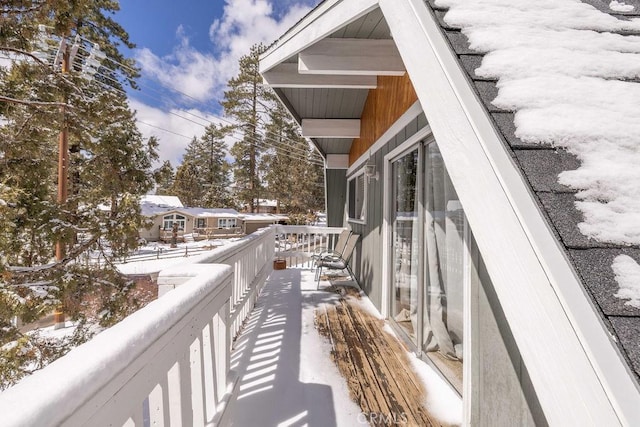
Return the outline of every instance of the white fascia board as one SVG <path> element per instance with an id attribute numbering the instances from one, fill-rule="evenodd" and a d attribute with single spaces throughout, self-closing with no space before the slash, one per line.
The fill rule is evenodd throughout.
<path id="1" fill-rule="evenodd" d="M 380 0 L 380 5 L 411 78 L 466 214 L 520 352 L 525 362 L 545 415 L 550 425 L 640 425 L 640 395 L 631 374 L 556 239 L 550 230 L 529 189 L 500 139 L 436 22 L 423 0 Z"/>
<path id="2" fill-rule="evenodd" d="M 327 0 L 322 3 L 281 38 L 275 42 L 271 48 L 260 56 L 260 72 L 264 73 L 294 55 L 371 11 L 378 7 L 378 0 Z"/>
<path id="3" fill-rule="evenodd" d="M 298 71 L 302 74 L 358 75 L 377 75 L 400 76 L 404 75 L 406 71 L 393 39 L 362 39 L 328 38 L 318 42 L 298 54 Z"/>
<path id="4" fill-rule="evenodd" d="M 302 119 L 302 136 L 309 138 L 347 138 L 351 139 L 360 137 L 360 119 Z"/>
<path id="5" fill-rule="evenodd" d="M 349 154 L 327 154 L 325 164 L 325 169 L 348 169 L 349 165 Z"/>
<path id="6" fill-rule="evenodd" d="M 324 75 L 302 74 L 298 73 L 298 66 L 294 63 L 285 63 L 277 66 L 268 71 L 263 74 L 263 79 L 266 84 L 275 88 L 321 88 L 344 89 L 375 89 L 377 86 L 377 80 L 376 76 L 370 75 L 359 76 L 349 75 Z"/>

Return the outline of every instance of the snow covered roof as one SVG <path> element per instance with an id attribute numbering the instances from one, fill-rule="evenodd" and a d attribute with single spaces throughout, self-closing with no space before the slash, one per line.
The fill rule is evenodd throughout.
<path id="1" fill-rule="evenodd" d="M 191 216 L 196 217 L 202 218 L 209 217 L 217 217 L 238 218 L 243 216 L 233 209 L 219 208 L 203 208 L 192 207 L 188 208 L 182 208 L 178 210 L 185 213 Z"/>
<path id="2" fill-rule="evenodd" d="M 259 199 L 256 201 L 259 206 L 268 207 L 277 207 L 277 200 L 261 199 Z"/>
<path id="3" fill-rule="evenodd" d="M 148 217 L 150 217 L 170 212 L 180 213 L 187 216 L 202 218 L 210 217 L 242 218 L 243 215 L 238 213 L 235 209 L 217 208 L 179 207 L 173 207 L 148 203 L 142 203 L 141 208 L 142 214 Z"/>
<path id="4" fill-rule="evenodd" d="M 177 196 L 155 195 L 144 195 L 141 199 L 141 203 L 145 203 L 152 204 L 160 206 L 174 207 L 179 208 L 183 207 L 183 204 Z"/>
<path id="5" fill-rule="evenodd" d="M 428 0 L 440 26 L 500 133 L 526 179 L 586 288 L 636 375 L 640 377 L 640 158 L 640 11 L 640 1 L 568 0 L 475 0 Z"/>
<path id="6" fill-rule="evenodd" d="M 271 222 L 275 223 L 281 221 L 285 221 L 289 218 L 285 215 L 272 214 L 244 213 L 244 222 Z"/>
<path id="7" fill-rule="evenodd" d="M 178 209 L 174 207 L 163 205 L 158 205 L 150 203 L 141 203 L 140 208 L 141 206 L 141 214 L 148 217 L 152 217 L 160 214 Z"/>

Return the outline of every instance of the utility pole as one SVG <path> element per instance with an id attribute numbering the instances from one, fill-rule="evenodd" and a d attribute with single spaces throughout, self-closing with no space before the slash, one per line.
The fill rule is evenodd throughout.
<path id="1" fill-rule="evenodd" d="M 58 147 L 59 145 L 58 160 L 58 183 L 57 202 L 61 207 L 67 202 L 68 184 L 69 148 L 68 141 L 68 127 L 66 117 L 66 106 L 60 107 L 62 118 L 62 126 L 59 134 Z M 60 47 L 62 54 L 62 74 L 68 74 L 70 67 L 70 54 L 68 51 L 63 37 Z M 65 327 L 65 315 L 62 306 L 59 306 L 54 313 L 54 329 L 60 329 Z M 61 261 L 65 258 L 66 252 L 65 242 L 61 239 L 56 242 L 56 261 Z M 67 98 L 63 101 L 66 105 Z"/>
<path id="2" fill-rule="evenodd" d="M 63 205 L 67 202 L 68 184 L 68 168 L 69 160 L 68 129 L 66 118 L 66 106 L 61 106 L 62 123 L 62 127 L 59 134 L 58 173 L 58 184 L 57 201 L 59 205 Z M 66 249 L 63 241 L 59 240 L 56 244 L 56 261 L 62 261 L 66 254 Z M 70 55 L 66 48 L 63 53 L 62 68 L 62 74 L 68 73 L 70 66 Z M 66 47 L 62 44 L 61 49 Z"/>

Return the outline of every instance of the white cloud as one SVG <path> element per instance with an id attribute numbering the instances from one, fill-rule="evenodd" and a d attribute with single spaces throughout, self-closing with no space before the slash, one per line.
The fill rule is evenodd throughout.
<path id="1" fill-rule="evenodd" d="M 164 86 L 189 95 L 189 97 L 183 97 L 182 101 L 193 103 L 190 97 L 202 102 L 221 97 L 227 81 L 237 73 L 239 57 L 248 53 L 251 46 L 259 42 L 270 44 L 308 12 L 317 0 L 288 0 L 274 8 L 274 1 L 262 0 L 226 0 L 223 16 L 212 23 L 209 32 L 212 45 L 212 52 L 203 52 L 192 47 L 181 26 L 177 30 L 178 44 L 170 55 L 159 57 L 146 47 L 138 51 L 137 58 L 145 75 L 155 78 Z"/>
<path id="2" fill-rule="evenodd" d="M 204 124 L 217 123 L 228 124 L 214 115 L 194 109 L 184 110 L 173 109 L 166 111 L 145 104 L 135 99 L 129 99 L 130 107 L 137 112 L 138 128 L 145 137 L 155 136 L 159 141 L 159 151 L 160 163 L 168 159 L 174 168 L 181 163 L 182 157 L 186 148 L 194 136 L 199 138 L 204 132 L 205 128 L 189 120 Z M 227 143 L 228 147 L 235 140 L 229 139 Z M 187 119 L 178 116 L 186 117 Z"/>

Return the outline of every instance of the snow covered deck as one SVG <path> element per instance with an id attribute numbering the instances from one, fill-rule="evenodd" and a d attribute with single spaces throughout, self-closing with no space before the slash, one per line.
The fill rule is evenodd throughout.
<path id="1" fill-rule="evenodd" d="M 404 420 L 403 413 L 387 413 L 368 406 L 363 410 L 351 400 L 346 378 L 342 377 L 332 359 L 332 345 L 315 330 L 316 309 L 339 304 L 340 294 L 317 290 L 313 271 L 307 263 L 292 262 L 320 245 L 331 246 L 340 230 L 315 227 L 268 228 L 203 256 L 190 258 L 181 268 L 172 267 L 159 274 L 166 286 L 175 289 L 16 385 L 0 394 L 0 410 L 3 426 L 106 425 L 146 426 L 191 425 L 195 426 L 316 425 L 328 426 L 386 424 Z M 417 396 L 431 413 L 435 412 L 444 423 L 458 424 L 462 413 L 460 399 L 432 370 L 405 352 L 424 385 L 426 396 Z M 285 258 L 298 267 L 272 271 L 271 266 L 275 256 Z M 376 318 L 374 306 L 365 298 L 357 303 Z M 405 366 L 393 374 L 399 376 L 410 367 Z M 381 320 L 379 334 L 384 335 Z"/>
<path id="2" fill-rule="evenodd" d="M 337 299 L 337 294 L 317 291 L 313 271 L 309 269 L 290 268 L 272 272 L 254 308 L 233 347 L 230 367 L 239 375 L 239 381 L 223 424 L 238 426 L 276 425 L 343 426 L 363 425 L 360 408 L 350 399 L 346 383 L 330 359 L 331 345 L 316 332 L 314 324 L 314 310 L 323 303 Z"/>
<path id="3" fill-rule="evenodd" d="M 366 297 L 356 298 L 357 288 L 338 287 L 333 289 L 354 289 L 347 298 L 331 289 L 327 290 L 328 282 L 321 281 L 321 290 L 317 291 L 312 268 L 294 268 L 272 272 L 233 347 L 230 367 L 238 374 L 239 380 L 223 421 L 223 425 L 244 426 L 268 425 L 273 426 L 307 425 L 312 426 L 404 425 L 454 425 L 460 422 L 462 414 L 461 401 L 435 372 L 406 351 Z"/>

